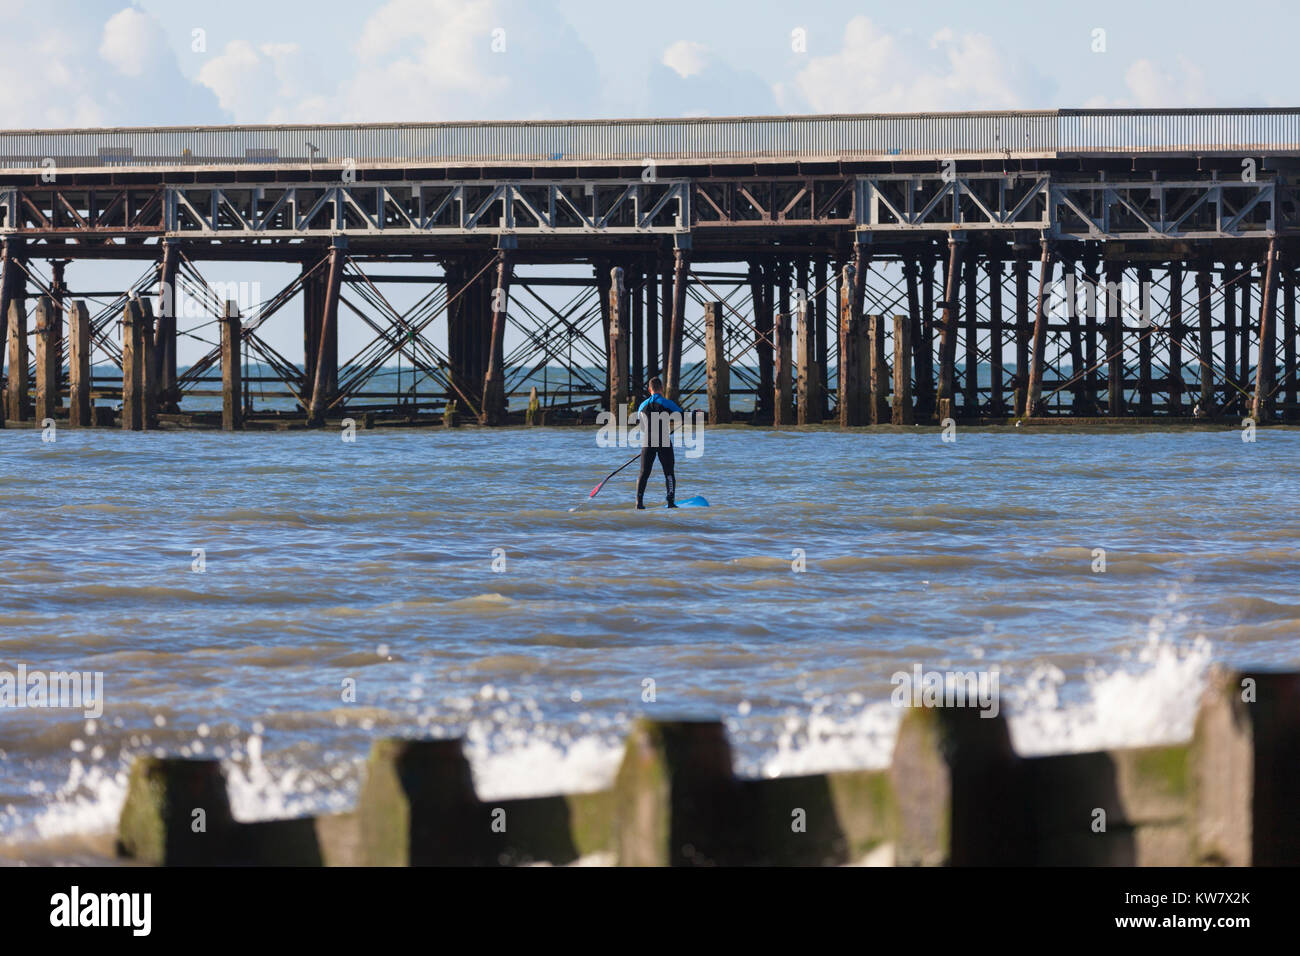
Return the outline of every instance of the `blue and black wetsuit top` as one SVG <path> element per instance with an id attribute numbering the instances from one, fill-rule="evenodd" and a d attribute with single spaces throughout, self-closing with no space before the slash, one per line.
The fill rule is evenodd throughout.
<path id="1" fill-rule="evenodd" d="M 682 413 L 683 409 L 678 405 L 661 394 L 656 393 L 652 395 L 641 404 L 638 409 L 638 414 L 660 411 L 669 412 Z"/>
<path id="2" fill-rule="evenodd" d="M 672 413 L 685 414 L 681 407 L 661 394 L 656 393 L 652 395 L 639 406 L 637 412 L 640 419 L 642 447 L 660 447 L 670 444 L 671 425 L 663 416 Z M 658 440 L 652 440 L 657 436 Z"/>

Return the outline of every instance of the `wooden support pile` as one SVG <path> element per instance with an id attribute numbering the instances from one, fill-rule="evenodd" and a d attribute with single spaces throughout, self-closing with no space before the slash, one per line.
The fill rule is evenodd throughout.
<path id="1" fill-rule="evenodd" d="M 1191 741 L 1182 744 L 1027 758 L 1014 752 L 1006 720 L 974 708 L 905 708 L 890 768 L 770 779 L 736 779 L 728 740 L 721 722 L 640 720 L 633 726 L 613 787 L 599 792 L 499 800 L 479 799 L 459 740 L 381 740 L 374 744 L 354 812 L 247 824 L 234 821 L 218 761 L 137 757 L 118 829 L 122 855 L 149 864 L 404 865 L 509 865 L 538 861 L 566 864 L 582 858 L 625 865 L 825 865 L 864 861 L 902 865 L 1296 865 L 1300 859 L 1300 674 L 1214 672 L 1208 682 Z"/>

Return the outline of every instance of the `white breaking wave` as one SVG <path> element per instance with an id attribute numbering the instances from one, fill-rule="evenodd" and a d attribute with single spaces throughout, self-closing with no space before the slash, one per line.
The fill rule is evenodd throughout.
<path id="1" fill-rule="evenodd" d="M 1051 664 L 1040 664 L 1021 681 L 1002 688 L 1014 749 L 1026 756 L 1173 743 L 1189 739 L 1212 656 L 1210 643 L 1202 637 L 1179 644 L 1163 634 L 1163 623 L 1156 621 L 1146 641 L 1113 670 L 1089 669 L 1079 693 L 1068 694 L 1063 674 Z M 806 716 L 791 712 L 782 719 L 749 714 L 747 705 L 726 722 L 739 775 L 781 777 L 854 769 L 877 769 L 889 766 L 902 711 L 887 701 L 868 701 L 855 694 L 811 700 Z M 480 798 L 490 800 L 599 790 L 610 785 L 622 759 L 624 724 L 571 730 L 536 719 L 514 722 L 474 719 L 465 726 L 466 753 Z M 264 755 L 259 734 L 250 735 L 239 758 L 223 760 L 233 812 L 237 820 L 248 821 L 348 810 L 354 803 L 365 760 L 360 757 L 328 767 L 302 765 L 302 752 Z M 0 811 L 0 831 L 8 844 L 114 830 L 127 788 L 127 762 L 86 764 L 74 756 L 66 782 L 49 794 L 32 792 L 45 802 L 33 818 L 24 821 L 12 806 Z"/>

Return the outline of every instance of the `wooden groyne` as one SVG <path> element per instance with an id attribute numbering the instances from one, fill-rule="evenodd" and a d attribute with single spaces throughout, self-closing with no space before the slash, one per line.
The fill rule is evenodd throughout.
<path id="1" fill-rule="evenodd" d="M 502 800 L 479 799 L 459 740 L 378 740 L 373 746 L 356 807 L 349 813 L 249 823 L 233 819 L 219 761 L 140 756 L 133 767 L 118 832 L 118 853 L 141 863 L 164 865 L 510 865 L 586 861 L 642 866 L 707 865 L 832 865 L 863 862 L 902 865 L 1295 865 L 1300 858 L 1300 674 L 1215 671 L 1208 682 L 1189 743 L 1041 757 L 1017 756 L 1004 718 L 965 707 L 906 709 L 890 768 L 767 779 L 736 778 L 724 726 L 717 722 L 640 720 L 633 726 L 615 783 L 604 791 Z"/>

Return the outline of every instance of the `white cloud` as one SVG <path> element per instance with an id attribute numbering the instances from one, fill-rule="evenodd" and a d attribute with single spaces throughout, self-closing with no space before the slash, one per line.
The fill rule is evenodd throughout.
<path id="1" fill-rule="evenodd" d="M 1047 84 L 983 34 L 961 34 L 942 28 L 926 41 L 909 34 L 889 34 L 863 15 L 848 22 L 840 51 L 814 58 L 797 74 L 792 84 L 773 87 L 779 99 L 791 108 L 802 107 L 817 112 L 872 112 L 1025 108 L 1049 105 Z"/>
<path id="2" fill-rule="evenodd" d="M 1206 84 L 1204 74 L 1198 66 L 1179 55 L 1175 71 L 1162 70 L 1156 63 L 1148 59 L 1137 60 L 1125 71 L 1125 84 L 1134 106 L 1141 108 L 1152 108 L 1212 105 L 1213 98 Z"/>
<path id="3" fill-rule="evenodd" d="M 0 5 L 0 33 L 14 40 L 0 59 L 0 113 L 7 128 L 187 124 L 209 123 L 221 119 L 216 100 L 182 76 L 173 53 L 168 49 L 162 29 L 150 15 L 103 0 L 10 0 Z"/>
<path id="4" fill-rule="evenodd" d="M 588 114 L 598 99 L 601 86 L 593 57 L 561 14 L 521 0 L 391 0 L 365 21 L 356 49 L 359 62 L 355 74 L 341 84 L 334 106 L 341 119 L 426 121 L 549 118 Z"/>
<path id="5" fill-rule="evenodd" d="M 1089 98 L 1084 104 L 1084 108 L 1099 109 L 1210 107 L 1218 105 L 1236 105 L 1223 102 L 1223 97 L 1216 94 L 1209 84 L 1201 67 L 1183 56 L 1177 56 L 1173 64 L 1167 66 L 1146 57 L 1133 61 L 1123 73 L 1124 92 L 1117 96 L 1099 94 Z"/>
<path id="6" fill-rule="evenodd" d="M 105 23 L 99 48 L 100 56 L 120 73 L 130 77 L 140 76 L 148 66 L 165 53 L 166 40 L 158 23 L 151 16 L 129 7 L 115 14 Z"/>
<path id="7" fill-rule="evenodd" d="M 694 41 L 680 40 L 669 46 L 664 52 L 661 62 L 684 79 L 702 73 L 708 63 L 708 48 L 702 44 Z"/>
<path id="8" fill-rule="evenodd" d="M 238 119 L 252 119 L 270 121 L 299 118 L 282 114 L 281 104 L 302 96 L 296 76 L 301 52 L 294 43 L 265 43 L 255 49 L 252 44 L 243 39 L 230 41 L 221 52 L 207 61 L 199 71 L 198 81 L 216 94 L 221 107 Z"/>
<path id="9" fill-rule="evenodd" d="M 244 40 L 232 41 L 200 71 L 199 81 L 214 92 L 236 122 L 367 122 L 520 119 L 592 114 L 602 86 L 590 52 L 562 17 L 521 0 L 389 0 L 361 22 L 354 47 L 355 58 L 338 65 L 310 60 L 295 43 L 268 42 L 256 47 Z"/>
<path id="10" fill-rule="evenodd" d="M 706 45 L 694 41 L 678 40 L 665 49 L 658 64 L 653 68 L 646 86 L 649 110 L 653 115 L 699 117 L 770 113 L 775 107 L 773 91 L 758 73 L 748 69 L 737 69 L 721 59 Z"/>

